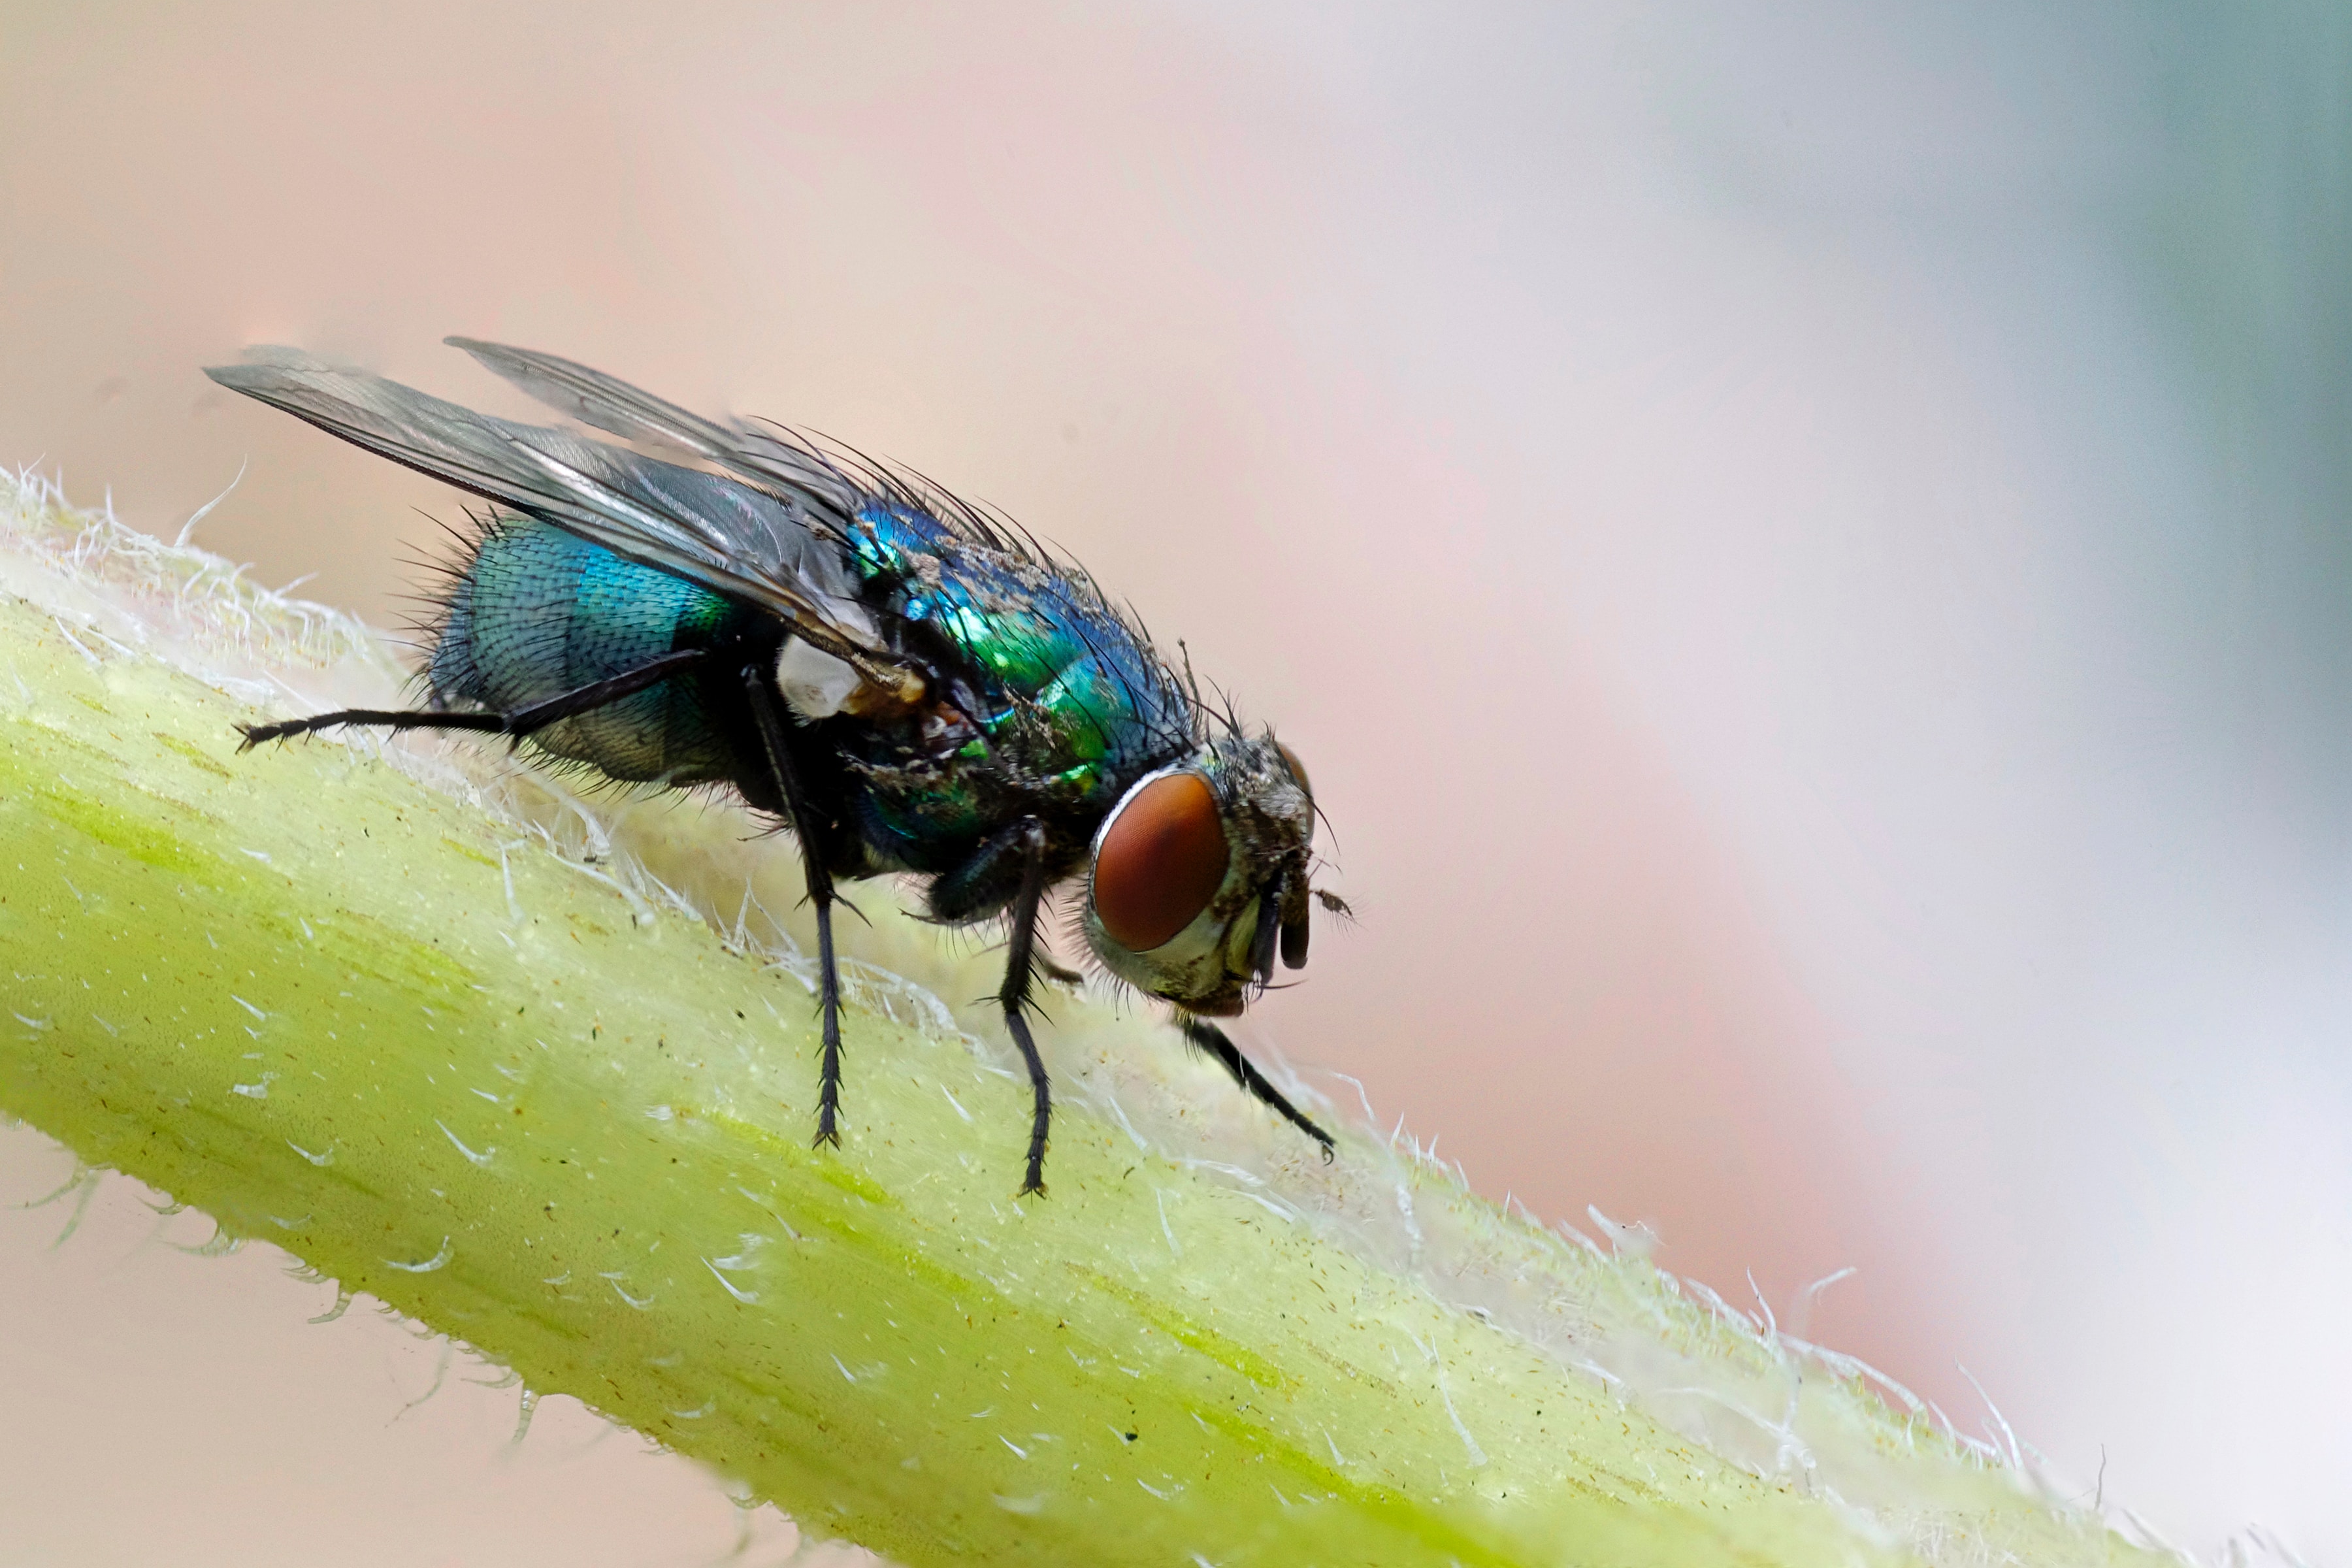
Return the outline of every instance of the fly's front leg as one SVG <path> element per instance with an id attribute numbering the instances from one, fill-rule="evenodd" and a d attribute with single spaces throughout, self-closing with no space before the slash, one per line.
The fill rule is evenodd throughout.
<path id="1" fill-rule="evenodd" d="M 1179 1013 L 1176 1024 L 1189 1043 L 1215 1058 L 1248 1094 L 1272 1109 L 1318 1142 L 1326 1163 L 1334 1158 L 1335 1144 L 1332 1137 L 1292 1104 L 1239 1049 L 1223 1029 L 1202 1019 Z"/>
<path id="2" fill-rule="evenodd" d="M 840 1145 L 838 1124 L 842 1066 L 840 1026 L 840 991 L 831 919 L 835 895 L 819 826 L 809 810 L 789 753 L 784 721 L 767 686 L 764 670 L 753 665 L 743 671 L 745 686 L 770 769 L 791 817 L 803 858 L 809 900 L 814 908 L 818 937 L 820 973 L 822 1060 L 818 1126 L 814 1145 Z"/>
<path id="3" fill-rule="evenodd" d="M 1033 820 L 1021 824 L 1019 847 L 1024 866 L 1023 879 L 1011 909 L 1011 927 L 1005 976 L 997 998 L 1003 1008 L 1008 1029 L 1024 1058 L 1033 1087 L 1034 1118 L 1021 1195 L 1045 1194 L 1041 1170 L 1048 1141 L 1051 1114 L 1050 1082 L 1024 1016 L 1034 975 L 1036 923 L 1045 888 L 1045 835 L 1042 826 Z"/>

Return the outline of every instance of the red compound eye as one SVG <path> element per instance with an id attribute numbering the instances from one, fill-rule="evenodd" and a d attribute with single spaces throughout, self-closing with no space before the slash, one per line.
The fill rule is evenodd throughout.
<path id="1" fill-rule="evenodd" d="M 1101 840 L 1093 869 L 1094 910 L 1108 936 L 1129 952 L 1143 952 L 1158 948 L 1181 931 L 1206 908 L 1224 880 L 1230 857 L 1213 791 L 1198 774 L 1179 773 L 1158 778 L 1136 792 L 1125 804 Z"/>

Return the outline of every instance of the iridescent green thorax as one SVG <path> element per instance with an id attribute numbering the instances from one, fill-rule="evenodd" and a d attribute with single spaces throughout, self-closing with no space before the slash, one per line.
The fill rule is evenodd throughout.
<path id="1" fill-rule="evenodd" d="M 916 508 L 878 501 L 859 511 L 848 537 L 856 566 L 915 637 L 944 643 L 942 664 L 965 671 L 970 689 L 950 694 L 971 730 L 940 766 L 876 780 L 876 823 L 908 841 L 911 863 L 920 865 L 920 845 L 959 838 L 999 819 L 1002 797 L 1015 792 L 1033 803 L 1075 815 L 1100 815 L 1132 780 L 1192 746 L 1197 731 L 1193 703 L 1135 628 L 1075 568 L 1042 565 L 1030 552 L 971 529 L 955 531 Z"/>

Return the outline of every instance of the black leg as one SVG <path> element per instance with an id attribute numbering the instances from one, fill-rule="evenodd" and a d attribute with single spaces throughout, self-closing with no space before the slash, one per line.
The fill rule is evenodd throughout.
<path id="1" fill-rule="evenodd" d="M 1024 824 L 1024 878 L 1011 910 L 1011 927 L 1005 975 L 999 995 L 1009 1030 L 1024 1060 L 1033 1086 L 1034 1118 L 1021 1195 L 1046 1194 L 1041 1168 L 1047 1145 L 1051 1114 L 1050 1081 L 1031 1034 L 1025 1014 L 1034 976 L 1033 961 L 1035 952 L 1035 926 L 1045 890 L 1045 831 L 1033 820 Z"/>
<path id="2" fill-rule="evenodd" d="M 1334 1139 L 1290 1103 L 1244 1055 L 1221 1028 L 1203 1020 L 1180 1014 L 1175 1021 L 1187 1040 L 1219 1061 L 1249 1095 L 1273 1109 L 1320 1144 L 1326 1163 L 1334 1159 Z"/>
<path id="3" fill-rule="evenodd" d="M 790 756 L 783 720 L 768 688 L 764 671 L 755 665 L 743 670 L 746 690 L 772 772 L 799 841 L 810 901 L 814 907 L 818 936 L 820 966 L 822 1061 L 818 1127 L 814 1144 L 839 1146 L 838 1118 L 842 1067 L 839 984 L 832 928 L 832 910 L 836 895 L 825 861 L 823 830 L 807 805 Z"/>
<path id="4" fill-rule="evenodd" d="M 265 725 L 239 725 L 244 740 L 240 750 L 329 728 L 355 724 L 400 730 L 425 728 L 485 732 L 522 738 L 562 720 L 597 709 L 646 689 L 698 663 L 708 656 L 704 650 L 689 649 L 667 654 L 633 670 L 568 691 L 509 713 L 449 712 L 427 710 L 345 710 Z"/>

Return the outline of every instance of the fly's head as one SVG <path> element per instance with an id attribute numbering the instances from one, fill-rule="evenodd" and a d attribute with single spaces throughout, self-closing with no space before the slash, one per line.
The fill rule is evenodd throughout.
<path id="1" fill-rule="evenodd" d="M 1081 925 L 1091 950 L 1113 974 L 1196 1016 L 1232 1016 L 1272 978 L 1276 952 L 1289 969 L 1304 967 L 1307 948 L 1314 807 L 1307 773 L 1294 754 L 1271 738 L 1224 732 L 1132 785 L 1097 830 L 1090 858 Z"/>

